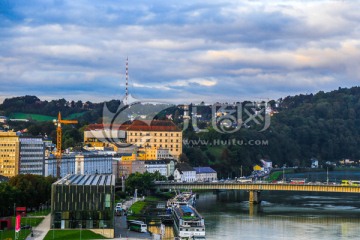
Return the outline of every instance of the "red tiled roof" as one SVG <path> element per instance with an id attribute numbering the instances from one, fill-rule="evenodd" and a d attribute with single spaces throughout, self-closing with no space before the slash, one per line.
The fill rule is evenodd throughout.
<path id="1" fill-rule="evenodd" d="M 121 124 L 112 125 L 108 124 L 102 125 L 104 124 L 89 124 L 85 129 L 85 131 L 96 130 L 100 130 L 112 128 L 110 129 L 115 130 L 125 130 L 130 126 L 126 124 L 119 125 Z"/>
<path id="2" fill-rule="evenodd" d="M 132 122 L 132 124 L 126 129 L 129 131 L 178 131 L 176 132 L 181 131 L 172 121 L 168 120 L 151 120 L 153 121 L 147 120 L 136 120 Z"/>
<path id="3" fill-rule="evenodd" d="M 119 124 L 115 125 L 105 124 L 107 125 L 101 124 L 92 124 L 88 125 L 85 129 L 85 131 L 98 130 L 107 129 L 111 128 L 113 130 L 119 130 L 140 131 L 181 131 L 172 121 L 168 120 L 134 120 L 130 125 L 126 124 L 122 124 L 122 125 Z"/>

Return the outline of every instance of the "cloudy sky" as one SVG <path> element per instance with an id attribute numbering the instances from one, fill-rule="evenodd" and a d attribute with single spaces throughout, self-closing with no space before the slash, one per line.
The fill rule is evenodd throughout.
<path id="1" fill-rule="evenodd" d="M 268 98 L 276 99 L 301 93 L 315 93 L 321 90 L 328 91 L 343 87 L 360 86 L 360 20 L 359 1 L 341 0 L 307 0 L 261 1 L 253 0 L 163 1 L 157 0 L 131 1 L 109 0 L 98 1 L 82 0 L 0 0 L 0 101 L 7 97 L 27 95 L 35 95 L 43 99 L 89 100 L 94 102 L 123 98 L 125 90 L 125 60 L 129 58 L 130 93 L 139 99 L 159 99 L 179 103 L 204 101 L 208 102 Z"/>

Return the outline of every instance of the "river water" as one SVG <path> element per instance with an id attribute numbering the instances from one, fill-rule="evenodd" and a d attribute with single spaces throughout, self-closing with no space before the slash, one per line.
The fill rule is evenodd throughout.
<path id="1" fill-rule="evenodd" d="M 202 214 L 205 219 L 206 225 L 206 239 L 236 239 L 257 240 L 288 239 L 301 240 L 324 239 L 329 240 L 334 239 L 360 239 L 360 196 L 353 194 L 324 194 L 302 193 L 274 192 L 262 192 L 262 202 L 260 205 L 250 206 L 248 202 L 248 193 L 239 191 L 228 191 L 215 194 L 211 192 L 201 193 L 197 202 L 197 210 Z"/>
<path id="2" fill-rule="evenodd" d="M 265 191 L 261 192 L 261 197 L 262 201 L 260 205 L 250 206 L 248 200 L 248 193 L 245 191 L 225 191 L 223 192 L 202 192 L 198 194 L 196 208 L 205 219 L 207 240 L 230 240 L 234 239 L 239 240 L 314 240 L 343 240 L 348 239 L 355 240 L 360 239 L 360 194 L 326 193 L 292 192 L 283 192 Z M 166 227 L 166 239 L 173 239 L 172 231 L 172 227 Z M 335 173 L 329 173 L 329 178 L 336 175 L 336 179 L 344 179 L 344 177 Z M 323 181 L 327 177 L 326 173 L 319 179 L 312 179 Z M 345 179 L 351 179 L 356 180 L 351 176 L 347 174 Z M 290 177 L 302 177 L 304 176 L 294 175 Z"/>

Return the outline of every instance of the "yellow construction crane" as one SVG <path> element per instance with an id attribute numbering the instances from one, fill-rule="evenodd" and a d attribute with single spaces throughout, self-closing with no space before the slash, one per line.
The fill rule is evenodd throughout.
<path id="1" fill-rule="evenodd" d="M 58 115 L 58 119 L 54 119 L 53 121 L 55 125 L 57 128 L 57 150 L 55 154 L 57 159 L 57 178 L 60 178 L 60 171 L 62 155 L 62 131 L 61 124 L 76 124 L 79 122 L 76 120 L 65 120 L 61 119 L 61 114 L 59 111 Z"/>

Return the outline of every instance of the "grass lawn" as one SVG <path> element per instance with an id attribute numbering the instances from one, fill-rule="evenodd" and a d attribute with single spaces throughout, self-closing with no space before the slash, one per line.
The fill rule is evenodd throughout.
<path id="1" fill-rule="evenodd" d="M 286 171 L 285 169 L 284 173 L 283 172 L 283 171 L 278 171 L 272 172 L 268 178 L 267 177 L 267 181 L 271 182 L 273 181 L 282 180 L 283 174 L 286 174 L 285 175 L 290 173 L 294 173 L 294 170 L 292 169 L 287 169 Z"/>
<path id="2" fill-rule="evenodd" d="M 70 119 L 68 120 L 76 119 L 80 117 L 86 113 L 87 112 L 82 112 L 80 113 L 75 113 L 71 114 L 64 118 L 65 119 Z"/>
<path id="3" fill-rule="evenodd" d="M 36 121 L 51 121 L 57 117 L 47 116 L 48 115 L 32 114 L 22 113 L 16 112 L 18 113 L 12 113 L 10 116 L 10 118 L 17 119 L 26 119 Z"/>
<path id="4" fill-rule="evenodd" d="M 55 240 L 65 240 L 63 239 L 69 240 L 76 239 L 80 239 L 80 229 L 78 230 L 50 230 L 45 237 L 44 240 L 50 240 L 54 239 Z M 81 230 L 81 239 L 107 239 L 107 238 L 99 234 L 93 233 L 92 231 L 88 230 Z"/>
<path id="5" fill-rule="evenodd" d="M 147 204 L 145 201 L 138 201 L 134 203 L 130 208 L 130 210 L 131 210 L 133 214 L 140 214 L 143 209 Z"/>
<path id="6" fill-rule="evenodd" d="M 21 220 L 21 225 L 25 225 L 36 226 L 40 224 L 44 218 L 42 217 L 38 217 L 34 218 L 30 217 L 22 217 Z M 15 239 L 15 233 L 14 229 L 9 229 L 11 230 L 5 230 L 2 232 L 0 234 L 1 240 L 6 239 Z M 17 239 L 21 240 L 26 239 L 26 237 L 30 234 L 30 230 L 28 229 L 22 229 L 19 233 L 19 238 Z M 12 217 L 12 223 L 14 227 L 15 225 L 15 217 Z"/>
<path id="7" fill-rule="evenodd" d="M 52 209 L 46 209 L 46 210 L 31 212 L 28 213 L 27 216 L 45 216 L 49 214 L 50 214 L 51 210 Z"/>
<path id="8" fill-rule="evenodd" d="M 18 112 L 16 113 L 12 113 L 10 116 L 10 118 L 17 119 L 26 119 L 34 121 L 41 121 L 39 122 L 46 121 L 53 121 L 53 119 L 57 119 L 57 116 L 50 116 L 38 114 L 22 113 Z M 70 116 L 64 117 L 64 119 L 75 119 L 80 117 L 86 113 L 84 112 L 80 113 L 76 113 L 68 115 Z"/>

